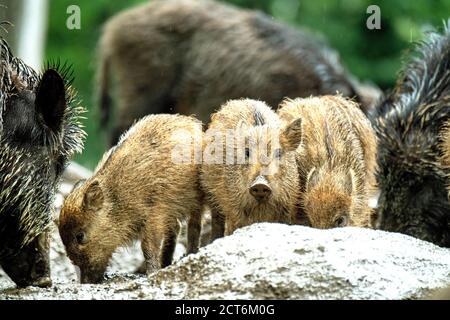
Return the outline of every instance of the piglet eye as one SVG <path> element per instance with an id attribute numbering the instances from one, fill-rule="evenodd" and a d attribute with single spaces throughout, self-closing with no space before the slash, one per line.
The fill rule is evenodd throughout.
<path id="1" fill-rule="evenodd" d="M 77 233 L 75 237 L 78 244 L 85 244 L 87 241 L 86 234 L 84 232 L 81 232 Z"/>
<path id="2" fill-rule="evenodd" d="M 274 158 L 278 160 L 280 160 L 282 156 L 282 150 L 279 148 L 275 150 L 274 153 Z"/>
<path id="3" fill-rule="evenodd" d="M 250 149 L 249 148 L 245 148 L 245 158 L 248 159 L 250 158 Z"/>
<path id="4" fill-rule="evenodd" d="M 342 215 L 338 217 L 335 221 L 335 227 L 343 227 L 347 226 L 348 222 L 348 216 L 346 215 Z"/>

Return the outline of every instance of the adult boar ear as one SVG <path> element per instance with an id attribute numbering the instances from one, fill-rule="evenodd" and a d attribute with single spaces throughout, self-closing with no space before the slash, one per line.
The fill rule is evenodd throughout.
<path id="1" fill-rule="evenodd" d="M 93 181 L 88 187 L 85 192 L 83 199 L 83 208 L 89 210 L 93 211 L 97 211 L 101 209 L 103 207 L 104 197 L 103 192 L 100 185 L 98 181 Z"/>
<path id="2" fill-rule="evenodd" d="M 319 180 L 319 173 L 317 169 L 315 168 L 314 168 L 308 173 L 306 183 L 306 190 L 307 192 L 311 190 L 312 188 L 318 184 Z"/>
<path id="3" fill-rule="evenodd" d="M 46 126 L 54 132 L 60 131 L 66 106 L 65 89 L 64 81 L 57 71 L 50 69 L 44 72 L 41 79 L 36 92 L 35 106 L 37 114 L 40 116 Z"/>
<path id="4" fill-rule="evenodd" d="M 285 150 L 290 151 L 295 151 L 300 144 L 301 143 L 302 133 L 302 121 L 300 117 L 289 124 L 284 130 L 281 136 L 282 141 L 281 141 L 283 146 Z"/>

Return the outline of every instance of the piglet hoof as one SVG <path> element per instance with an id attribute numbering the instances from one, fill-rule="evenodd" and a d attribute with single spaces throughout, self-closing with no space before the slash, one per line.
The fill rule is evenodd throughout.
<path id="1" fill-rule="evenodd" d="M 145 260 L 134 272 L 134 274 L 143 275 L 145 275 L 147 272 L 147 268 Z"/>
<path id="2" fill-rule="evenodd" d="M 146 264 L 146 272 L 147 276 L 149 276 L 153 274 L 159 270 L 160 268 L 160 266 L 156 263 L 151 261 L 147 261 Z"/>
<path id="3" fill-rule="evenodd" d="M 43 277 L 39 279 L 38 279 L 32 283 L 32 286 L 43 288 L 47 288 L 52 286 L 52 281 L 50 277 Z"/>

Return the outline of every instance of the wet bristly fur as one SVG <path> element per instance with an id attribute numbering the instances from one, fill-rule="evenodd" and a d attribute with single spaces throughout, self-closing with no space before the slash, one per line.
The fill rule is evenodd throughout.
<path id="1" fill-rule="evenodd" d="M 82 150 L 85 134 L 79 121 L 83 109 L 77 100 L 68 78 L 69 69 L 56 64 L 48 64 L 40 75 L 18 58 L 13 55 L 5 40 L 0 37 L 0 262 L 5 270 L 10 270 L 9 264 L 16 264 L 12 269 L 21 269 L 16 266 L 22 262 L 13 260 L 26 251 L 28 246 L 47 230 L 52 218 L 54 194 L 64 167 L 73 154 Z M 10 275 L 16 283 L 20 281 Z M 29 257 L 23 259 L 33 259 Z"/>
<path id="2" fill-rule="evenodd" d="M 361 111 L 357 104 L 340 96 L 324 96 L 283 101 L 278 111 L 280 118 L 287 124 L 298 119 L 302 119 L 302 128 L 301 143 L 297 150 L 297 159 L 302 193 L 296 222 L 301 224 L 305 223 L 317 228 L 330 228 L 340 226 L 369 226 L 371 212 L 368 201 L 373 194 L 375 185 L 376 137 L 369 121 Z"/>
<path id="3" fill-rule="evenodd" d="M 200 232 L 202 194 L 199 185 L 199 165 L 192 161 L 180 164 L 172 161 L 172 151 L 179 145 L 193 147 L 201 138 L 201 122 L 191 117 L 176 115 L 149 115 L 140 120 L 122 136 L 118 144 L 105 154 L 92 177 L 76 186 L 70 195 L 66 198 L 60 215 L 59 228 L 62 240 L 72 261 L 81 268 L 82 282 L 96 282 L 101 280 L 110 258 L 116 248 L 127 245 L 134 240 L 141 240 L 148 273 L 170 264 L 179 231 L 179 222 L 188 218 L 188 253 L 197 251 Z M 180 130 L 184 130 L 184 135 L 179 135 Z"/>
<path id="4" fill-rule="evenodd" d="M 204 140 L 204 158 L 201 171 L 201 181 L 212 212 L 212 239 L 218 238 L 226 234 L 231 234 L 238 228 L 257 222 L 272 222 L 291 223 L 291 218 L 296 209 L 299 194 L 297 169 L 295 163 L 295 150 L 298 145 L 294 141 L 299 125 L 283 130 L 281 122 L 275 112 L 263 102 L 249 99 L 230 100 L 222 106 L 219 111 L 212 115 L 210 124 Z M 211 145 L 215 138 L 207 134 L 213 130 L 224 133 L 228 130 L 237 130 L 239 138 L 243 140 L 251 155 L 244 163 L 237 162 L 239 143 L 235 140 L 231 147 L 223 144 L 224 155 L 227 148 L 233 149 L 235 163 L 209 163 L 205 160 L 206 146 Z M 249 188 L 258 176 L 264 176 L 272 190 L 270 197 L 265 201 L 259 202 L 250 194 Z M 275 153 L 281 154 L 281 158 L 277 162 Z M 281 141 L 273 141 L 278 135 Z M 221 225 L 225 219 L 225 230 Z M 267 145 L 267 152 L 263 147 Z M 261 161 L 265 156 L 266 160 Z M 251 146 L 250 141 L 254 142 Z"/>
<path id="5" fill-rule="evenodd" d="M 151 113 L 169 113 L 194 114 L 206 124 L 216 108 L 229 100 L 247 97 L 261 100 L 276 107 L 284 97 L 305 97 L 311 95 L 334 94 L 338 91 L 346 96 L 358 96 L 358 84 L 344 70 L 335 51 L 309 32 L 295 29 L 276 21 L 260 12 L 241 9 L 215 1 L 170 0 L 166 1 L 154 1 L 128 10 L 112 18 L 105 24 L 99 44 L 98 94 L 102 123 L 106 123 L 111 113 L 110 106 L 112 99 L 110 92 L 111 79 L 113 75 L 117 85 L 117 115 L 111 138 L 114 144 L 121 133 L 130 126 L 134 120 Z"/>
<path id="6" fill-rule="evenodd" d="M 425 40 L 417 44 L 415 53 L 404 66 L 396 86 L 391 94 L 376 108 L 371 116 L 379 139 L 378 170 L 377 178 L 380 190 L 377 227 L 384 230 L 404 233 L 443 246 L 450 247 L 450 206 L 447 195 L 449 167 L 442 163 L 441 132 L 450 117 L 450 37 L 449 20 L 442 33 L 430 32 L 425 35 Z"/>
<path id="7" fill-rule="evenodd" d="M 450 120 L 443 125 L 443 126 L 440 132 L 440 151 L 442 154 L 440 160 L 441 164 L 445 171 L 447 175 L 447 186 L 449 201 L 450 199 L 450 145 Z"/>

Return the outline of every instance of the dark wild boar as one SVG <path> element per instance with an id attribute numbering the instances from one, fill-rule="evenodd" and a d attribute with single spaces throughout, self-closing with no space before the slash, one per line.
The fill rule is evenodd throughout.
<path id="1" fill-rule="evenodd" d="M 447 195 L 449 167 L 442 164 L 441 134 L 446 122 L 450 119 L 450 38 L 449 21 L 442 33 L 431 32 L 426 35 L 425 40 L 417 46 L 416 53 L 403 68 L 400 78 L 392 93 L 376 108 L 371 116 L 379 141 L 378 165 L 379 169 L 377 176 L 380 192 L 377 222 L 378 229 L 407 234 L 423 240 L 429 241 L 441 246 L 450 247 L 450 206 Z"/>
<path id="2" fill-rule="evenodd" d="M 51 286 L 49 258 L 49 241 L 47 231 L 52 219 L 54 195 L 62 173 L 69 158 L 76 152 L 81 152 L 85 134 L 79 122 L 79 115 L 83 110 L 77 102 L 74 91 L 71 87 L 70 72 L 67 68 L 49 65 L 42 74 L 38 74 L 19 59 L 13 56 L 6 42 L 0 37 L 0 265 L 14 282 L 20 287 L 29 285 L 44 286 Z"/>
<path id="3" fill-rule="evenodd" d="M 346 72 L 340 62 L 337 53 L 316 37 L 306 31 L 298 30 L 276 21 L 263 13 L 241 9 L 222 3 L 204 0 L 172 0 L 168 1 L 153 1 L 128 10 L 112 18 L 105 24 L 99 44 L 98 86 L 101 122 L 105 126 L 111 112 L 110 107 L 112 99 L 109 91 L 113 74 L 117 85 L 117 112 L 111 136 L 111 145 L 115 144 L 119 136 L 136 120 L 148 114 L 167 113 L 195 114 L 203 123 L 208 123 L 210 115 L 218 107 L 230 99 L 249 98 L 262 100 L 276 107 L 284 97 L 306 97 L 312 95 L 335 94 L 339 92 L 345 96 L 361 98 L 370 106 L 374 90 L 362 90 L 363 98 L 358 94 L 359 86 Z"/>

